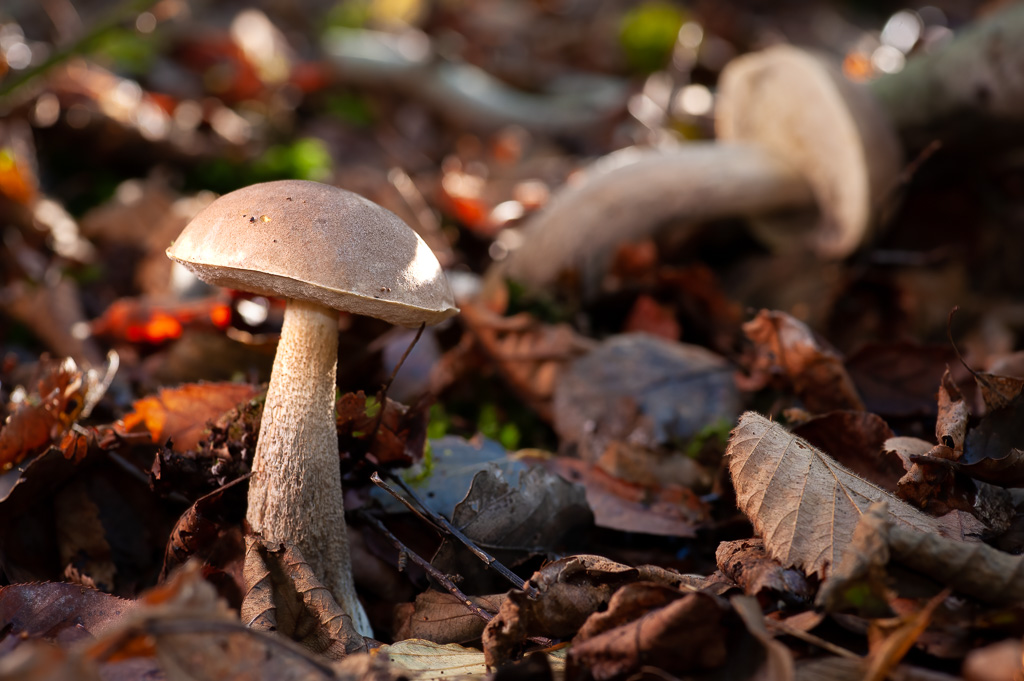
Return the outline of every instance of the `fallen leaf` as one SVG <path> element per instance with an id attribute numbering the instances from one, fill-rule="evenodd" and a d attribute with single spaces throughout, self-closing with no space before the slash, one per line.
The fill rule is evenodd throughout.
<path id="1" fill-rule="evenodd" d="M 824 344 L 807 325 L 785 312 L 762 310 L 753 319 L 743 325 L 743 331 L 755 346 L 757 354 L 751 371 L 780 376 L 787 382 L 809 411 L 818 414 L 839 409 L 863 410 L 864 406 L 838 352 Z"/>
<path id="2" fill-rule="evenodd" d="M 450 678 L 489 678 L 491 674 L 483 652 L 456 644 L 441 644 L 421 639 L 407 639 L 389 645 L 381 646 L 377 653 L 378 656 L 385 656 L 388 661 L 402 672 L 400 677 L 420 681 L 439 681 Z M 546 654 L 547 660 L 552 670 L 557 670 L 560 674 L 565 668 L 564 652 Z"/>
<path id="3" fill-rule="evenodd" d="M 1019 397 L 1024 387 L 1024 381 L 1021 377 L 998 375 L 993 373 L 979 372 L 974 372 L 973 375 L 981 393 L 986 412 L 997 410 L 1007 406 Z"/>
<path id="4" fill-rule="evenodd" d="M 867 344 L 846 358 L 845 366 L 868 410 L 889 417 L 908 417 L 934 415 L 936 411 L 935 386 L 939 384 L 948 364 L 957 358 L 948 345 L 932 345 L 924 346 L 907 341 L 888 344 Z"/>
<path id="5" fill-rule="evenodd" d="M 888 541 L 891 559 L 949 586 L 961 593 L 989 603 L 1003 605 L 1024 601 L 1024 557 L 1009 554 L 982 543 L 964 543 L 933 532 L 894 523 L 890 512 Z"/>
<path id="6" fill-rule="evenodd" d="M 211 681 L 232 678 L 319 681 L 337 677 L 339 670 L 283 638 L 244 628 L 223 601 L 217 598 L 213 587 L 202 579 L 200 565 L 194 561 L 174 574 L 169 581 L 145 593 L 136 602 L 119 602 L 86 595 L 89 591 L 80 586 L 69 587 L 83 594 L 76 598 L 62 585 L 37 585 L 32 589 L 44 599 L 37 604 L 47 609 L 51 594 L 61 593 L 52 616 L 36 610 L 41 616 L 50 618 L 58 630 L 64 620 L 73 628 L 79 621 L 91 623 L 93 627 L 54 654 L 55 647 L 26 645 L 23 654 L 0 656 L 0 678 L 39 680 L 119 678 L 165 678 L 171 681 Z M 76 612 L 83 604 L 95 608 L 94 612 Z"/>
<path id="7" fill-rule="evenodd" d="M 622 329 L 622 333 L 643 333 L 673 341 L 678 341 L 682 334 L 682 329 L 671 306 L 661 304 L 648 295 L 640 295 L 636 299 L 627 317 Z"/>
<path id="8" fill-rule="evenodd" d="M 552 419 L 552 401 L 554 392 L 560 383 L 559 376 L 569 362 L 581 356 L 593 346 L 593 341 L 575 332 L 568 324 L 546 325 L 523 313 L 510 317 L 502 317 L 479 305 L 462 302 L 459 318 L 483 352 L 497 367 L 498 371 L 511 388 L 546 420 Z"/>
<path id="9" fill-rule="evenodd" d="M 158 305 L 145 299 L 123 298 L 115 301 L 108 306 L 101 317 L 90 322 L 90 330 L 93 335 L 124 342 L 133 343 L 159 344 L 179 338 L 186 328 L 209 329 L 225 329 L 231 320 L 231 310 L 221 297 L 211 297 L 197 301 L 189 301 L 171 305 Z"/>
<path id="10" fill-rule="evenodd" d="M 762 539 L 756 538 L 721 542 L 715 551 L 716 563 L 723 574 L 734 582 L 749 596 L 760 596 L 772 602 L 783 601 L 793 605 L 806 604 L 810 602 L 812 591 L 803 573 L 783 566 L 775 559 L 767 555 Z"/>
<path id="11" fill-rule="evenodd" d="M 727 451 L 729 466 L 739 505 L 764 541 L 769 553 L 784 565 L 801 567 L 806 573 L 824 577 L 839 560 L 843 550 L 851 540 L 859 518 L 873 502 L 884 500 L 889 503 L 889 512 L 896 523 L 964 541 L 983 531 L 983 526 L 967 514 L 952 514 L 938 518 L 929 516 L 849 471 L 827 455 L 759 414 L 748 412 L 741 416 L 732 434 Z"/>
<path id="12" fill-rule="evenodd" d="M 432 590 L 417 595 L 414 603 L 404 603 L 396 606 L 394 627 L 396 640 L 413 639 L 426 639 L 440 644 L 455 643 L 462 643 L 479 639 L 483 631 L 486 622 L 468 609 L 462 600 L 449 593 Z M 480 608 L 493 613 L 497 613 L 506 597 L 504 593 L 486 596 L 470 597 L 471 601 Z"/>
<path id="13" fill-rule="evenodd" d="M 908 471 L 898 482 L 896 495 L 935 516 L 953 511 L 967 511 L 987 525 L 992 536 L 1000 534 L 1008 528 L 1014 517 L 1013 505 L 1009 493 L 1000 487 L 969 477 L 968 467 L 961 461 L 954 460 L 955 452 L 945 445 L 933 445 L 926 441 L 910 437 L 896 437 L 888 439 L 884 446 L 886 451 L 898 456 Z M 988 464 L 983 463 L 979 468 L 984 469 Z"/>
<path id="14" fill-rule="evenodd" d="M 938 414 L 935 432 L 937 442 L 949 447 L 954 453 L 954 458 L 958 459 L 962 456 L 967 429 L 969 413 L 965 402 L 947 369 L 942 378 L 938 393 Z"/>
<path id="15" fill-rule="evenodd" d="M 45 583 L 21 584 L 0 587 L 0 631 L 5 632 L 2 640 L 23 641 L 31 639 L 41 639 L 61 645 L 101 636 L 136 606 L 136 602 L 75 584 L 48 582 Z"/>
<path id="16" fill-rule="evenodd" d="M 722 421 L 732 423 L 739 410 L 739 394 L 733 379 L 733 367 L 723 358 L 699 346 L 672 342 L 642 334 L 627 334 L 608 338 L 586 355 L 571 364 L 556 387 L 554 398 L 554 426 L 565 445 L 576 445 L 580 458 L 592 462 L 600 458 L 614 440 L 653 450 L 687 443 L 710 424 Z"/>
<path id="17" fill-rule="evenodd" d="M 475 437 L 471 440 L 456 436 L 445 436 L 430 441 L 431 456 L 429 462 L 409 472 L 406 476 L 411 486 L 432 511 L 450 518 L 455 508 L 463 500 L 476 473 L 496 465 L 505 477 L 511 478 L 526 471 L 529 466 L 524 461 L 511 457 L 500 443 L 481 436 Z M 375 501 L 381 504 L 388 513 L 403 513 L 406 507 L 380 488 L 375 488 L 370 492 Z"/>
<path id="18" fill-rule="evenodd" d="M 193 557 L 201 560 L 206 571 L 206 578 L 217 586 L 219 592 L 234 607 L 240 607 L 243 591 L 242 571 L 234 563 L 241 563 L 245 550 L 242 530 L 247 500 L 247 478 L 241 478 L 221 487 L 197 499 L 178 519 L 167 540 L 161 572 L 160 581 L 164 581 L 172 571 L 180 567 Z M 217 579 L 216 571 L 225 571 L 223 580 Z"/>
<path id="19" fill-rule="evenodd" d="M 341 609 L 331 594 L 316 577 L 312 569 L 296 548 L 287 545 L 281 546 L 249 535 L 246 539 L 246 555 L 244 576 L 248 589 L 241 606 L 241 619 L 247 626 L 259 631 L 274 631 L 299 643 L 312 652 L 337 661 L 351 654 L 368 650 L 366 640 L 355 631 L 351 617 Z"/>
<path id="20" fill-rule="evenodd" d="M 515 477 L 505 475 L 496 467 L 489 467 L 476 473 L 464 498 L 455 508 L 451 517 L 452 524 L 478 545 L 485 546 L 490 554 L 507 566 L 516 566 L 533 556 L 555 553 L 569 534 L 592 525 L 593 516 L 587 504 L 585 490 L 539 466 L 532 466 Z M 499 576 L 483 562 L 472 558 L 462 543 L 446 537 L 431 562 L 440 571 L 461 576 L 460 588 L 471 593 L 492 592 L 504 586 Z"/>
<path id="21" fill-rule="evenodd" d="M 125 432 L 138 432 L 142 430 L 149 432 L 154 443 L 162 444 L 172 439 L 174 451 L 183 452 L 193 449 L 201 440 L 209 422 L 243 402 L 250 400 L 260 392 L 257 387 L 248 384 L 232 383 L 199 383 L 183 385 L 177 388 L 160 390 L 157 395 L 144 398 L 135 402 L 132 411 L 123 418 Z"/>
<path id="22" fill-rule="evenodd" d="M 974 478 L 1005 487 L 1024 487 L 1024 395 L 1019 395 L 1008 403 L 987 413 L 978 424 L 967 433 L 960 470 Z"/>
<path id="23" fill-rule="evenodd" d="M 569 650 L 566 673 L 572 678 L 591 678 L 599 681 L 626 678 L 641 671 L 643 666 L 651 666 L 678 677 L 720 667 L 725 664 L 728 654 L 728 626 L 725 621 L 728 609 L 720 599 L 699 592 L 686 594 L 679 599 L 630 622 L 573 645 Z"/>
<path id="24" fill-rule="evenodd" d="M 588 555 L 576 555 L 557 560 L 545 566 L 530 578 L 530 584 L 537 590 L 537 597 L 531 598 L 521 591 L 510 591 L 499 612 L 486 626 L 482 639 L 486 661 L 489 666 L 497 666 L 512 658 L 515 651 L 531 636 L 566 637 L 574 635 L 591 614 L 605 608 L 612 595 L 620 586 L 637 580 L 639 573 L 637 569 L 598 556 Z"/>
<path id="25" fill-rule="evenodd" d="M 544 466 L 556 472 L 567 480 L 583 485 L 586 491 L 586 500 L 593 512 L 595 525 L 626 532 L 638 532 L 663 536 L 694 537 L 700 527 L 710 521 L 710 509 L 692 489 L 671 484 L 647 486 L 630 483 L 615 477 L 597 466 L 577 459 L 560 456 L 542 462 Z"/>
<path id="26" fill-rule="evenodd" d="M 573 640 L 574 645 L 600 635 L 617 627 L 631 623 L 653 611 L 685 597 L 685 593 L 676 588 L 661 583 L 640 581 L 624 585 L 613 594 L 606 610 L 594 613 L 585 622 Z"/>
<path id="27" fill-rule="evenodd" d="M 401 466 L 406 467 L 421 459 L 426 440 L 428 413 L 425 408 L 413 409 L 387 398 L 382 413 L 380 403 L 376 397 L 368 397 L 361 391 L 341 395 L 335 403 L 340 452 L 357 461 L 369 454 L 378 466 Z"/>
<path id="28" fill-rule="evenodd" d="M 765 617 L 757 600 L 748 596 L 734 596 L 730 600 L 733 609 L 741 618 L 748 631 L 763 647 L 765 654 L 765 659 L 756 677 L 769 679 L 773 681 L 793 681 L 795 677 L 795 665 L 793 655 L 787 647 L 777 640 L 767 629 L 765 625 Z"/>
<path id="29" fill-rule="evenodd" d="M 864 681 L 885 681 L 928 626 L 936 609 L 949 597 L 950 593 L 948 589 L 941 592 L 928 601 L 924 606 L 912 614 L 892 620 L 873 620 L 869 626 L 869 644 L 871 649 L 867 659 L 867 670 L 864 676 Z"/>
<path id="30" fill-rule="evenodd" d="M 892 594 L 886 569 L 890 558 L 889 543 L 889 524 L 886 510 L 881 503 L 871 506 L 858 522 L 849 546 L 843 553 L 841 560 L 821 586 L 817 594 L 816 605 L 828 613 L 839 613 L 853 612 L 862 617 L 890 617 L 894 614 L 888 602 Z"/>
<path id="31" fill-rule="evenodd" d="M 895 435 L 881 417 L 866 411 L 835 411 L 813 417 L 793 428 L 793 433 L 803 438 L 819 449 L 825 451 L 852 472 L 881 487 L 893 492 L 905 471 L 899 458 L 886 453 L 884 443 Z"/>
<path id="32" fill-rule="evenodd" d="M 17 399 L 12 398 L 13 410 L 0 431 L 0 472 L 8 470 L 30 455 L 37 454 L 50 445 L 60 441 L 69 428 L 82 416 L 86 417 L 105 392 L 116 369 L 116 354 L 112 356 L 104 375 L 96 369 L 80 368 L 72 358 L 66 358 L 61 360 L 45 359 L 41 361 L 37 370 L 39 374 L 32 391 L 21 390 Z"/>

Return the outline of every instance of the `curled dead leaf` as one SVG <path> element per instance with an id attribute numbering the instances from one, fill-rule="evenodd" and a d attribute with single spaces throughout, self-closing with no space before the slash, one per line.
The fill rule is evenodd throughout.
<path id="1" fill-rule="evenodd" d="M 957 512 L 938 518 L 928 515 L 851 472 L 823 452 L 757 413 L 747 412 L 741 416 L 727 447 L 729 466 L 739 505 L 764 541 L 769 553 L 784 565 L 801 567 L 806 573 L 824 577 L 839 560 L 844 549 L 850 543 L 860 516 L 876 501 L 887 501 L 891 518 L 896 524 L 961 541 L 971 541 L 986 528 L 969 514 Z"/>
<path id="2" fill-rule="evenodd" d="M 864 410 L 863 403 L 837 352 L 820 341 L 807 325 L 784 312 L 761 310 L 755 318 L 743 325 L 743 331 L 756 346 L 757 358 L 752 368 L 756 371 L 781 376 L 788 382 L 810 412 L 819 413 L 840 409 Z"/>
<path id="3" fill-rule="evenodd" d="M 367 641 L 354 630 L 351 617 L 342 610 L 328 590 L 317 579 L 312 569 L 295 547 L 271 543 L 250 535 L 246 540 L 247 545 L 244 576 L 249 589 L 241 606 L 241 619 L 251 628 L 261 631 L 275 631 L 299 643 L 311 651 L 332 659 L 340 660 L 353 653 L 367 651 Z"/>

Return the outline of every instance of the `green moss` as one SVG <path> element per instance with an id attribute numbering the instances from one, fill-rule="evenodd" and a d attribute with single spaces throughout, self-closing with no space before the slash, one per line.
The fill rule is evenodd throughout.
<path id="1" fill-rule="evenodd" d="M 620 24 L 619 40 L 627 63 L 631 68 L 644 73 L 649 73 L 663 68 L 671 57 L 679 30 L 685 20 L 684 12 L 679 8 L 665 2 L 647 2 L 626 13 Z"/>

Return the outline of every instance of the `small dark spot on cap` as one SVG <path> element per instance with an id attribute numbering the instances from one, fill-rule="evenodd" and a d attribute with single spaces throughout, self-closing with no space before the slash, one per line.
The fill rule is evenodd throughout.
<path id="1" fill-rule="evenodd" d="M 290 197 L 286 197 L 287 202 L 288 201 L 292 201 L 292 198 Z"/>
<path id="2" fill-rule="evenodd" d="M 254 217 L 250 217 L 249 220 L 250 223 L 254 223 L 256 222 L 256 218 L 253 216 Z"/>

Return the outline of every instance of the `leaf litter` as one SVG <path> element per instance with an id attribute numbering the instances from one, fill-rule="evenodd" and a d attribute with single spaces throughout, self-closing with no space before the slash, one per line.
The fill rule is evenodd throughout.
<path id="1" fill-rule="evenodd" d="M 740 220 L 646 231 L 607 245 L 609 266 L 544 252 L 558 283 L 535 291 L 491 276 L 530 233 L 529 222 L 594 158 L 611 163 L 622 145 L 710 135 L 712 119 L 683 105 L 721 72 L 713 54 L 751 50 L 753 35 L 790 35 L 781 13 L 691 8 L 672 17 L 663 63 L 653 75 L 634 73 L 607 28 L 665 16 L 665 8 L 611 4 L 602 10 L 601 31 L 579 31 L 575 10 L 504 2 L 497 21 L 479 8 L 368 3 L 366 24 L 312 9 L 299 21 L 278 7 L 239 11 L 226 32 L 212 33 L 207 9 L 152 11 L 160 39 L 136 44 L 133 60 L 90 37 L 21 91 L 17 52 L 49 46 L 31 7 L 0 16 L 6 55 L 0 89 L 22 92 L 0 128 L 0 208 L 7 220 L 0 250 L 0 467 L 9 468 L 0 486 L 0 678 L 436 678 L 450 675 L 619 680 L 643 675 L 710 678 L 944 678 L 1020 649 L 1019 585 L 1020 379 L 1013 376 L 1019 282 L 1004 256 L 1024 246 L 1012 232 L 968 242 L 1014 212 L 1014 164 L 1000 156 L 928 155 L 906 173 L 904 211 L 847 263 L 765 252 Z M 280 323 L 280 302 L 209 290 L 176 274 L 162 251 L 189 218 L 218 192 L 277 177 L 317 179 L 355 190 L 409 220 L 450 269 L 464 315 L 431 334 L 435 345 L 398 404 L 384 394 L 397 342 L 377 323 L 344 315 L 336 410 L 339 442 L 360 588 L 383 644 L 353 638 L 335 604 L 291 547 L 261 543 L 244 528 L 246 478 L 259 431 L 262 390 Z M 408 37 L 441 60 L 367 87 L 350 55 L 334 37 L 303 34 L 320 21 L 345 23 L 346 49 Z M 564 100 L 555 71 L 608 95 L 580 127 L 530 116 Z M 958 322 L 975 384 L 939 342 L 950 305 L 969 300 L 971 317 Z M 421 499 L 420 516 L 367 490 L 374 474 L 405 478 Z M 442 78 L 446 68 L 468 68 L 509 108 L 495 113 Z M 641 227 L 658 205 L 639 215 L 604 215 L 592 225 L 564 221 L 580 244 L 612 222 Z M 922 35 L 909 60 L 931 52 L 932 18 L 921 10 Z M 966 169 L 986 181 L 937 187 L 934 178 Z M 442 514 L 468 538 L 457 545 L 422 507 Z M 873 77 L 870 55 L 851 52 L 843 64 Z M 471 98 L 461 105 L 424 94 L 439 91 Z M 143 34 L 151 13 L 123 17 Z M 410 68 L 411 51 L 398 51 L 391 67 Z M 753 412 L 788 423 L 799 440 Z M 948 235 L 942 224 L 979 226 Z"/>

